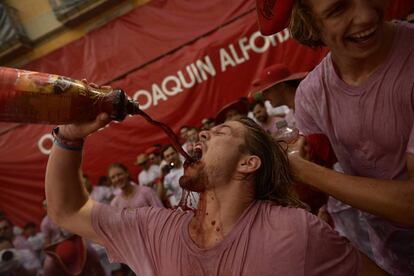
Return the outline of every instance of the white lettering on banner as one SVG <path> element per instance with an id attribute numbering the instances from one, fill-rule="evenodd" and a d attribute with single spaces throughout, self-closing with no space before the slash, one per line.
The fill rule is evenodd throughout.
<path id="1" fill-rule="evenodd" d="M 216 75 L 216 71 L 213 65 L 209 56 L 206 56 L 205 58 L 205 62 L 204 64 L 201 60 L 197 60 L 196 63 L 198 69 L 201 73 L 202 78 L 204 81 L 208 78 L 206 73 L 208 73 L 212 76 L 214 77 Z"/>
<path id="2" fill-rule="evenodd" d="M 221 48 L 223 49 L 220 49 L 220 57 L 221 71 L 224 72 L 226 71 L 226 67 L 229 65 L 231 65 L 233 67 L 237 66 L 225 49 Z"/>
<path id="3" fill-rule="evenodd" d="M 49 140 L 50 140 L 52 145 L 53 145 L 53 138 L 52 134 L 48 133 L 49 134 L 44 134 L 38 141 L 37 145 L 39 149 L 41 152 L 42 153 L 46 155 L 49 155 L 51 151 L 51 147 L 47 148 L 45 146 L 45 142 Z"/>
<path id="4" fill-rule="evenodd" d="M 148 91 L 144 90 L 140 90 L 136 92 L 135 92 L 133 96 L 133 100 L 139 102 L 140 108 L 140 109 L 144 110 L 149 108 L 152 104 L 152 99 L 151 95 Z M 147 99 L 144 101 L 140 100 L 143 98 Z"/>
<path id="5" fill-rule="evenodd" d="M 183 72 L 180 69 L 177 74 L 180 80 L 183 85 L 184 88 L 191 88 L 195 83 L 195 78 L 192 71 L 190 66 L 188 64 L 186 67 L 187 74 L 190 76 L 191 80 L 191 82 L 186 82 Z"/>
<path id="6" fill-rule="evenodd" d="M 249 42 L 248 38 L 244 37 L 239 40 L 239 46 L 242 52 L 245 59 L 248 60 L 250 57 L 248 51 L 251 50 L 250 44 L 247 43 L 247 46 L 246 43 L 247 42 Z"/>
<path id="7" fill-rule="evenodd" d="M 249 51 L 252 51 L 258 54 L 261 54 L 269 50 L 270 46 L 274 47 L 277 45 L 276 41 L 276 37 L 279 43 L 282 43 L 289 39 L 290 35 L 289 31 L 286 29 L 281 32 L 276 34 L 275 36 L 271 36 L 265 37 L 261 35 L 259 31 L 253 33 L 249 38 L 245 37 L 239 39 L 238 43 L 238 47 L 242 54 L 242 58 L 238 53 L 236 47 L 232 43 L 228 45 L 231 54 L 224 48 L 219 49 L 220 58 L 221 72 L 225 72 L 228 66 L 235 67 L 245 62 L 250 59 Z"/>
<path id="8" fill-rule="evenodd" d="M 257 53 L 263 53 L 267 51 L 270 45 L 270 42 L 268 38 L 266 37 L 260 36 L 262 35 L 258 32 L 255 32 L 250 38 L 249 43 L 253 51 Z M 263 41 L 263 45 L 262 46 L 258 46 L 257 43 L 258 38 L 260 38 L 261 41 Z"/>
<path id="9" fill-rule="evenodd" d="M 183 87 L 187 89 L 192 88 L 196 83 L 201 83 L 208 80 L 209 76 L 215 77 L 216 71 L 209 56 L 205 56 L 204 60 L 198 59 L 193 63 L 184 67 L 186 68 L 185 72 L 188 76 L 186 77 L 191 81 L 187 81 L 183 71 L 179 70 L 176 75 L 169 75 L 164 78 L 160 86 L 156 83 L 152 84 L 151 91 L 143 90 L 139 90 L 133 94 L 132 98 L 136 101 L 138 101 L 142 110 L 146 110 L 152 106 L 157 106 L 160 100 L 167 101 L 169 96 L 170 97 L 174 96 L 183 91 Z"/>
<path id="10" fill-rule="evenodd" d="M 163 81 L 161 86 L 163 91 L 164 91 L 167 96 L 173 96 L 180 92 L 184 91 L 183 90 L 181 86 L 181 83 L 179 78 L 175 76 L 167 76 Z M 171 83 L 172 85 L 171 89 L 168 88 L 168 84 Z"/>
<path id="11" fill-rule="evenodd" d="M 283 43 L 284 42 L 290 38 L 290 31 L 289 33 L 288 29 L 284 29 L 283 31 L 277 33 L 276 35 L 277 39 L 278 37 L 279 43 Z"/>
<path id="12" fill-rule="evenodd" d="M 158 105 L 158 100 L 162 99 L 162 100 L 166 101 L 168 99 L 167 97 L 160 88 L 157 84 L 153 84 L 152 87 L 153 104 L 154 106 Z"/>
<path id="13" fill-rule="evenodd" d="M 246 59 L 242 58 L 239 57 L 237 51 L 236 53 L 236 49 L 235 49 L 233 44 L 231 44 L 229 45 L 230 51 L 232 54 L 234 60 L 238 65 L 243 63 L 247 60 Z"/>
<path id="14" fill-rule="evenodd" d="M 212 62 L 210 57 L 206 54 L 202 59 L 198 59 L 189 65 L 186 65 L 184 70 L 178 70 L 176 74 L 166 76 L 161 82 L 161 84 L 153 83 L 151 86 L 151 91 L 140 89 L 133 94 L 133 99 L 139 102 L 141 110 L 145 110 L 153 106 L 157 106 L 161 100 L 165 101 L 174 96 L 184 91 L 184 89 L 189 89 L 200 83 L 207 81 L 209 77 L 215 77 L 217 73 L 216 68 Z M 235 43 L 230 43 L 226 46 L 219 49 L 219 59 L 221 72 L 226 72 L 229 68 L 237 66 L 244 63 L 250 59 L 250 52 L 261 54 L 269 50 L 269 48 L 285 42 L 291 37 L 287 28 L 273 36 L 263 37 L 258 30 L 247 37 L 242 37 Z"/>
<path id="15" fill-rule="evenodd" d="M 217 76 L 216 68 L 212 62 L 210 57 L 206 54 L 202 59 L 198 59 L 192 63 L 185 66 L 185 70 L 178 70 L 176 74 L 166 76 L 160 84 L 154 83 L 151 86 L 151 90 L 140 89 L 134 93 L 132 98 L 139 103 L 142 110 L 148 109 L 152 106 L 157 106 L 161 100 L 166 102 L 171 97 L 183 92 L 185 89 L 189 89 L 200 83 L 207 81 L 211 77 Z M 286 29 L 273 36 L 265 37 L 261 36 L 259 31 L 253 33 L 248 37 L 243 37 L 239 39 L 237 43 L 231 43 L 226 46 L 219 49 L 219 59 L 221 72 L 225 72 L 229 66 L 234 67 L 244 63 L 250 59 L 250 53 L 253 52 L 259 54 L 263 53 L 273 47 L 286 41 L 290 38 L 290 32 Z M 53 136 L 49 133 L 42 136 L 39 140 L 37 145 L 42 154 L 49 155 L 51 151 L 49 144 L 53 144 Z"/>

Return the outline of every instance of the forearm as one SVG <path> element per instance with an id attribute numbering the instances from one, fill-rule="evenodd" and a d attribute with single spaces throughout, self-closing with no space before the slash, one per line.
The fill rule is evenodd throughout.
<path id="1" fill-rule="evenodd" d="M 383 180 L 377 179 L 353 176 L 342 174 L 315 164 L 303 159 L 299 159 L 291 163 L 295 179 L 314 187 L 354 207 L 376 215 L 410 227 L 414 227 L 414 186 L 412 181 Z"/>
<path id="2" fill-rule="evenodd" d="M 50 154 L 47 166 L 45 180 L 47 204 L 48 204 L 48 215 L 56 222 L 63 218 L 79 211 L 83 205 L 88 201 L 88 195 L 86 190 L 81 183 L 79 176 L 79 172 L 82 156 L 82 151 L 72 151 L 66 150 L 54 145 Z"/>

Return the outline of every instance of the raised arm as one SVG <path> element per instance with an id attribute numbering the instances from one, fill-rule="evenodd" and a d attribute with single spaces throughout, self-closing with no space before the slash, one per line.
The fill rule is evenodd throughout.
<path id="1" fill-rule="evenodd" d="M 339 173 L 315 164 L 302 158 L 303 154 L 303 138 L 292 147 L 292 152 L 289 156 L 290 163 L 292 168 L 295 179 L 314 187 L 354 207 L 406 226 L 410 227 L 414 227 L 414 155 L 408 153 L 407 160 L 407 166 L 409 175 L 408 179 L 403 181 L 397 180 L 385 180 L 354 176 Z"/>
<path id="2" fill-rule="evenodd" d="M 82 150 L 70 150 L 61 145 L 54 143 L 47 165 L 45 181 L 48 217 L 59 226 L 71 232 L 78 234 L 94 241 L 100 242 L 91 224 L 91 213 L 94 202 L 89 198 L 88 194 L 79 177 L 79 173 L 82 157 Z M 106 125 L 109 121 L 107 114 L 100 114 L 95 121 L 83 124 L 75 125 L 65 125 L 59 127 L 59 135 L 69 141 L 73 141 L 82 139 L 91 133 Z"/>

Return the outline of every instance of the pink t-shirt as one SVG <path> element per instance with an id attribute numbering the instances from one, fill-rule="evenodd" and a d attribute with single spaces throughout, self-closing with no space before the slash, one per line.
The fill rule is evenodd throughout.
<path id="1" fill-rule="evenodd" d="M 220 243 L 209 249 L 201 249 L 192 240 L 189 234 L 189 224 L 194 212 L 149 207 L 121 210 L 98 203 L 94 205 L 92 213 L 92 224 L 107 250 L 110 260 L 128 264 L 137 275 L 241 275 L 282 275 L 286 276 L 313 275 L 360 275 L 362 264 L 359 252 L 349 244 L 346 239 L 341 237 L 326 224 L 311 214 L 301 209 L 280 207 L 265 201 L 255 201 L 246 209 L 233 228 Z"/>
<path id="2" fill-rule="evenodd" d="M 154 190 L 146 186 L 134 185 L 134 191 L 132 196 L 125 198 L 122 193 L 115 196 L 110 205 L 119 208 L 134 208 L 148 206 L 163 207 L 161 202 Z"/>
<path id="3" fill-rule="evenodd" d="M 341 166 L 346 174 L 382 179 L 407 179 L 407 160 L 406 153 L 414 154 L 414 26 L 407 23 L 395 22 L 396 32 L 390 53 L 384 62 L 371 77 L 358 87 L 348 85 L 338 77 L 335 71 L 330 54 L 301 82 L 296 94 L 296 108 L 295 113 L 297 126 L 304 134 L 323 133 L 329 138 Z M 414 275 L 414 248 L 409 240 L 414 241 L 414 230 L 401 227 L 390 222 L 371 215 L 366 214 L 369 226 L 370 238 L 376 262 L 390 273 L 394 275 Z"/>

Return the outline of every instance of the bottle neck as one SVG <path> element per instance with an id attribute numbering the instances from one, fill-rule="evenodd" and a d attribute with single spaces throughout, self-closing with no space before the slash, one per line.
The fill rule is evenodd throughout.
<path id="1" fill-rule="evenodd" d="M 127 109 L 127 113 L 132 115 L 139 114 L 140 108 L 139 109 L 139 104 L 136 102 L 132 100 L 128 100 L 126 107 Z"/>

